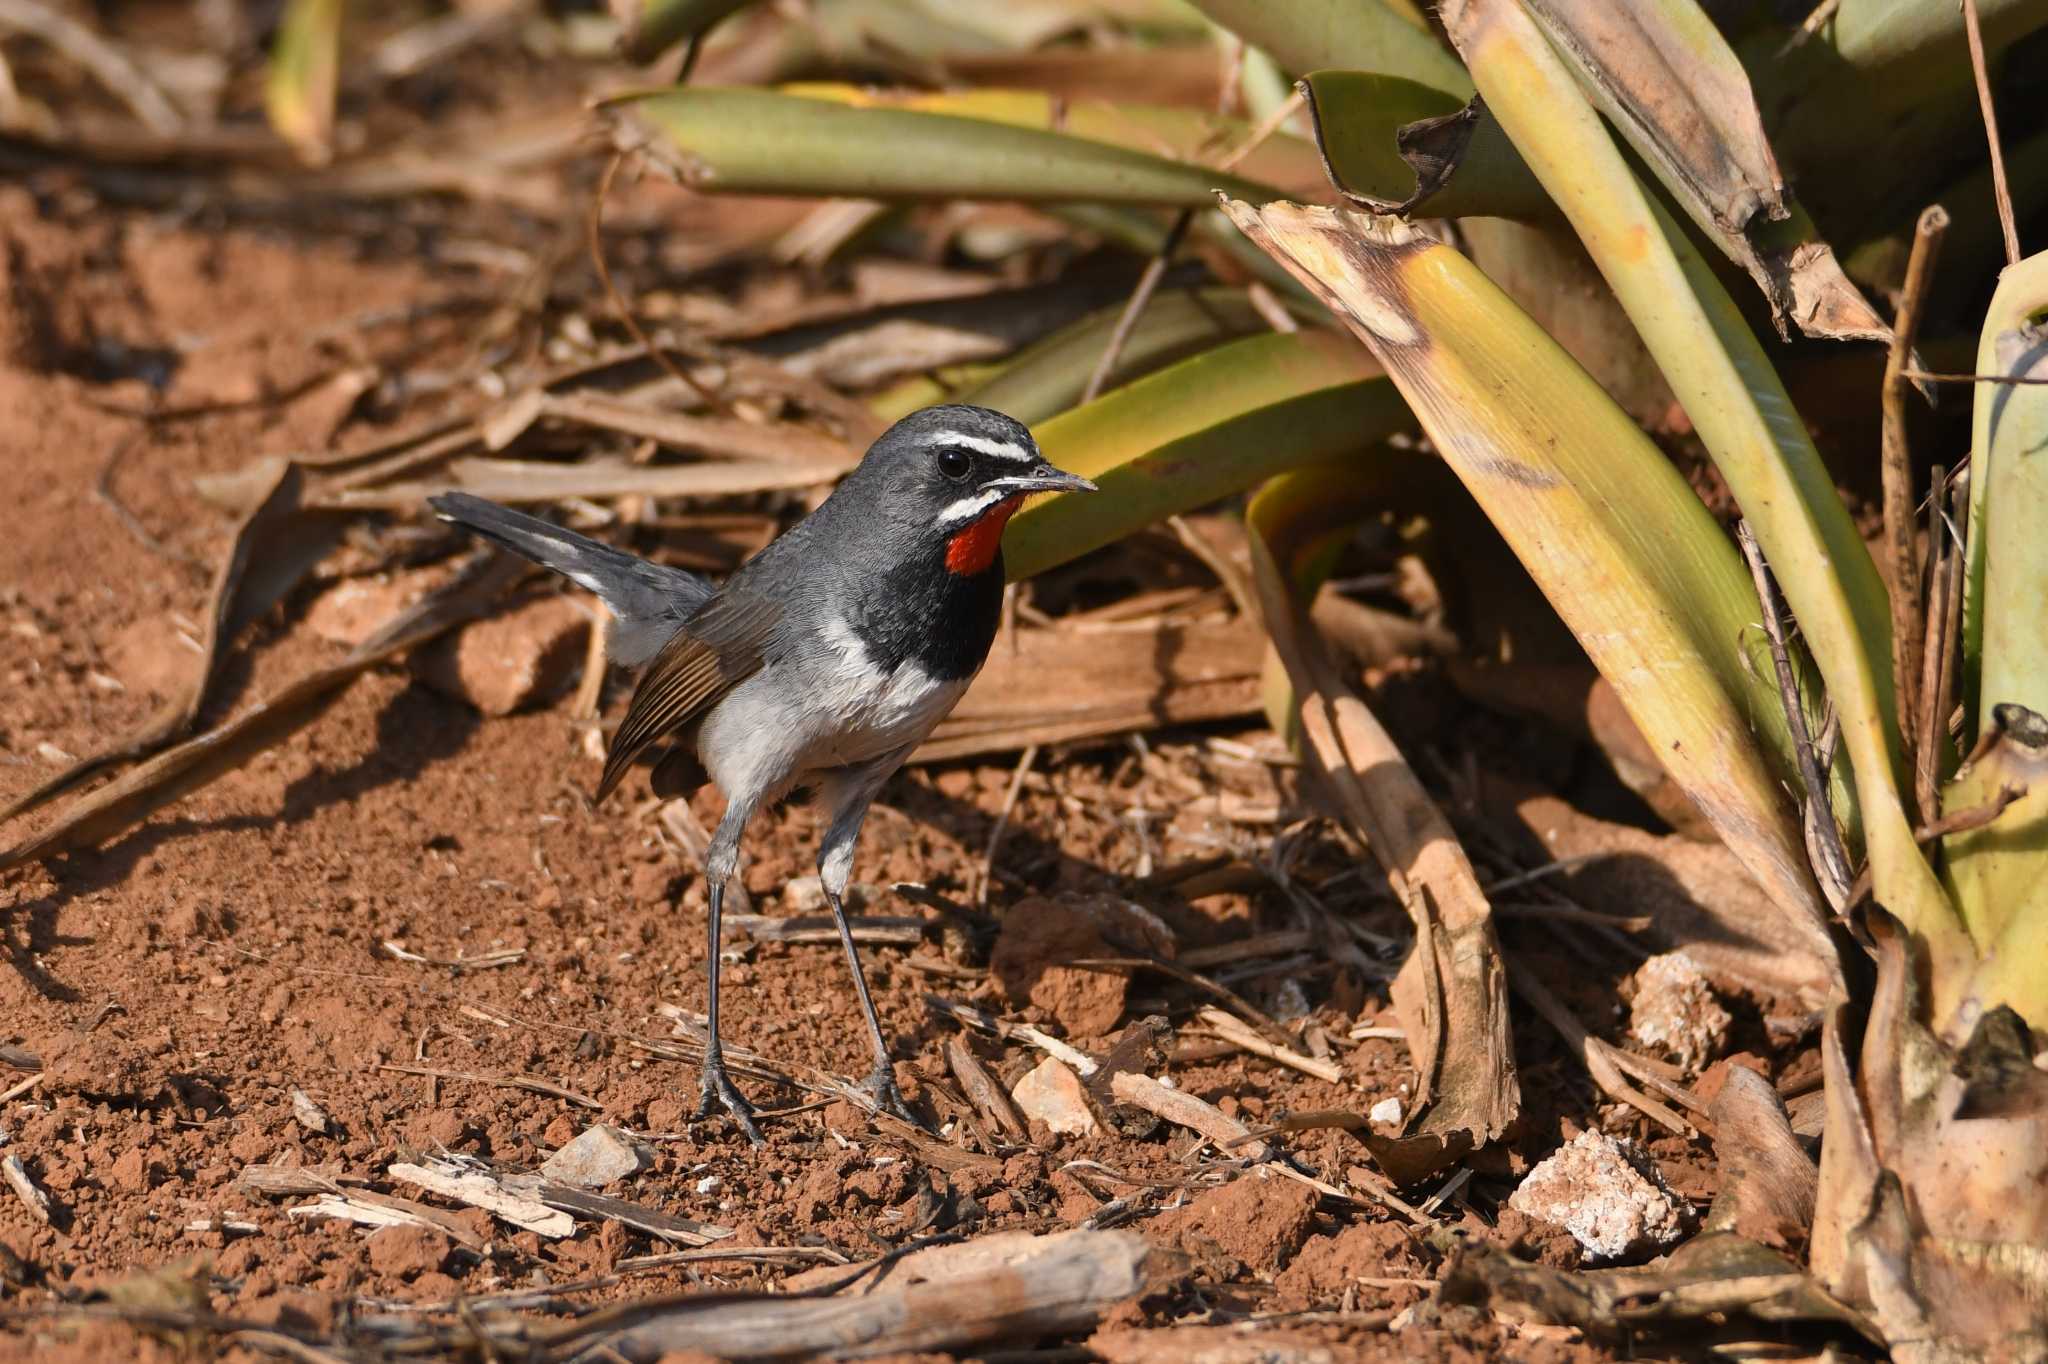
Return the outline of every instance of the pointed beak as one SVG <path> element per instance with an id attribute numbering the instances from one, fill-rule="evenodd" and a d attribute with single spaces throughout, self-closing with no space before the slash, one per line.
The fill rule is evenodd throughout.
<path id="1" fill-rule="evenodd" d="M 1029 494 L 1069 491 L 1093 492 L 1098 490 L 1097 485 L 1087 478 L 1060 470 L 1047 463 L 1041 463 L 1028 473 L 993 480 L 986 486 L 1006 489 Z"/>

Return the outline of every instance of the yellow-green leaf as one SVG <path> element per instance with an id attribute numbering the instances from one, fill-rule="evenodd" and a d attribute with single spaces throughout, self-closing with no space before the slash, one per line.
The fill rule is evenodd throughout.
<path id="1" fill-rule="evenodd" d="M 1010 525 L 1003 547 L 1012 578 L 1029 577 L 1164 519 L 1249 489 L 1277 473 L 1349 456 L 1413 422 L 1401 398 L 1370 357 L 1335 333 L 1305 331 L 1261 335 L 1222 345 L 1139 380 L 1038 426 L 1034 433 L 1045 456 L 1060 467 L 1095 479 L 1099 493 L 1054 495 L 1022 511 Z"/>
<path id="2" fill-rule="evenodd" d="M 1826 953 L 1827 935 L 1799 829 L 1771 756 L 1791 747 L 1768 667 L 1744 656 L 1745 641 L 1755 641 L 1753 588 L 1734 548 L 1674 467 L 1561 348 L 1461 255 L 1399 222 L 1344 210 L 1227 204 L 1238 224 L 1319 293 L 1382 360 L 1436 446 L 1522 561 L 1680 784 L 1755 878 Z"/>
<path id="3" fill-rule="evenodd" d="M 1229 173 L 1100 141 L 980 118 L 885 107 L 862 107 L 834 100 L 740 88 L 691 88 L 619 100 L 610 106 L 645 126 L 648 149 L 669 160 L 685 183 L 701 191 L 836 196 L 890 200 L 934 198 L 1005 199 L 1041 202 L 1092 201 L 1184 207 L 1207 207 L 1216 188 L 1256 199 L 1271 197 L 1274 190 Z"/>

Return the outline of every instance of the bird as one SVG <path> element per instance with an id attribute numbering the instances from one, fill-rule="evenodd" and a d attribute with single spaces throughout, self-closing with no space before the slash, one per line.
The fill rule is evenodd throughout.
<path id="1" fill-rule="evenodd" d="M 744 832 L 755 814 L 800 787 L 809 789 L 825 823 L 816 858 L 820 880 L 843 946 L 873 1048 L 873 1069 L 860 1087 L 878 1108 L 915 1123 L 895 1082 L 890 1052 L 868 988 L 843 904 L 862 822 L 877 794 L 960 698 L 985 661 L 998 629 L 1005 579 L 1001 540 L 1010 517 L 1034 494 L 1097 491 L 1095 483 L 1047 462 L 1025 424 L 990 408 L 946 403 L 918 410 L 889 426 L 822 504 L 717 585 L 470 494 L 452 491 L 428 499 L 437 515 L 562 575 L 602 599 L 613 618 L 607 648 L 612 662 L 642 671 L 610 744 L 595 796 L 602 801 L 640 757 L 653 753 L 650 785 L 664 798 L 688 796 L 709 780 L 728 802 L 704 854 L 708 909 L 708 1040 L 699 1084 L 699 1118 L 722 1106 L 751 1143 L 762 1144 L 754 1110 L 728 1074 L 720 1031 L 720 922 L 727 883 L 736 871 Z"/>

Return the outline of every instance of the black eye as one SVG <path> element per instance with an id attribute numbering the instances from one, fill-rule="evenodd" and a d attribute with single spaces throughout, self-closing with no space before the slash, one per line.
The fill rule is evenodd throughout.
<path id="1" fill-rule="evenodd" d="M 972 465 L 970 458 L 966 453 L 956 448 L 945 448 L 939 452 L 937 462 L 939 470 L 944 477 L 953 481 L 959 481 L 965 479 L 971 471 Z"/>

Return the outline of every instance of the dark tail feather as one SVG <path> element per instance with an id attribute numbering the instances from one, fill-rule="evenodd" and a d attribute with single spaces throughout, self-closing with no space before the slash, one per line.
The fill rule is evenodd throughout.
<path id="1" fill-rule="evenodd" d="M 710 583 L 685 571 L 655 564 L 549 522 L 459 491 L 430 497 L 429 504 L 440 518 L 463 526 L 500 545 L 566 577 L 603 599 L 616 621 L 609 637 L 609 651 L 614 661 L 631 666 L 650 659 L 714 590 Z"/>

